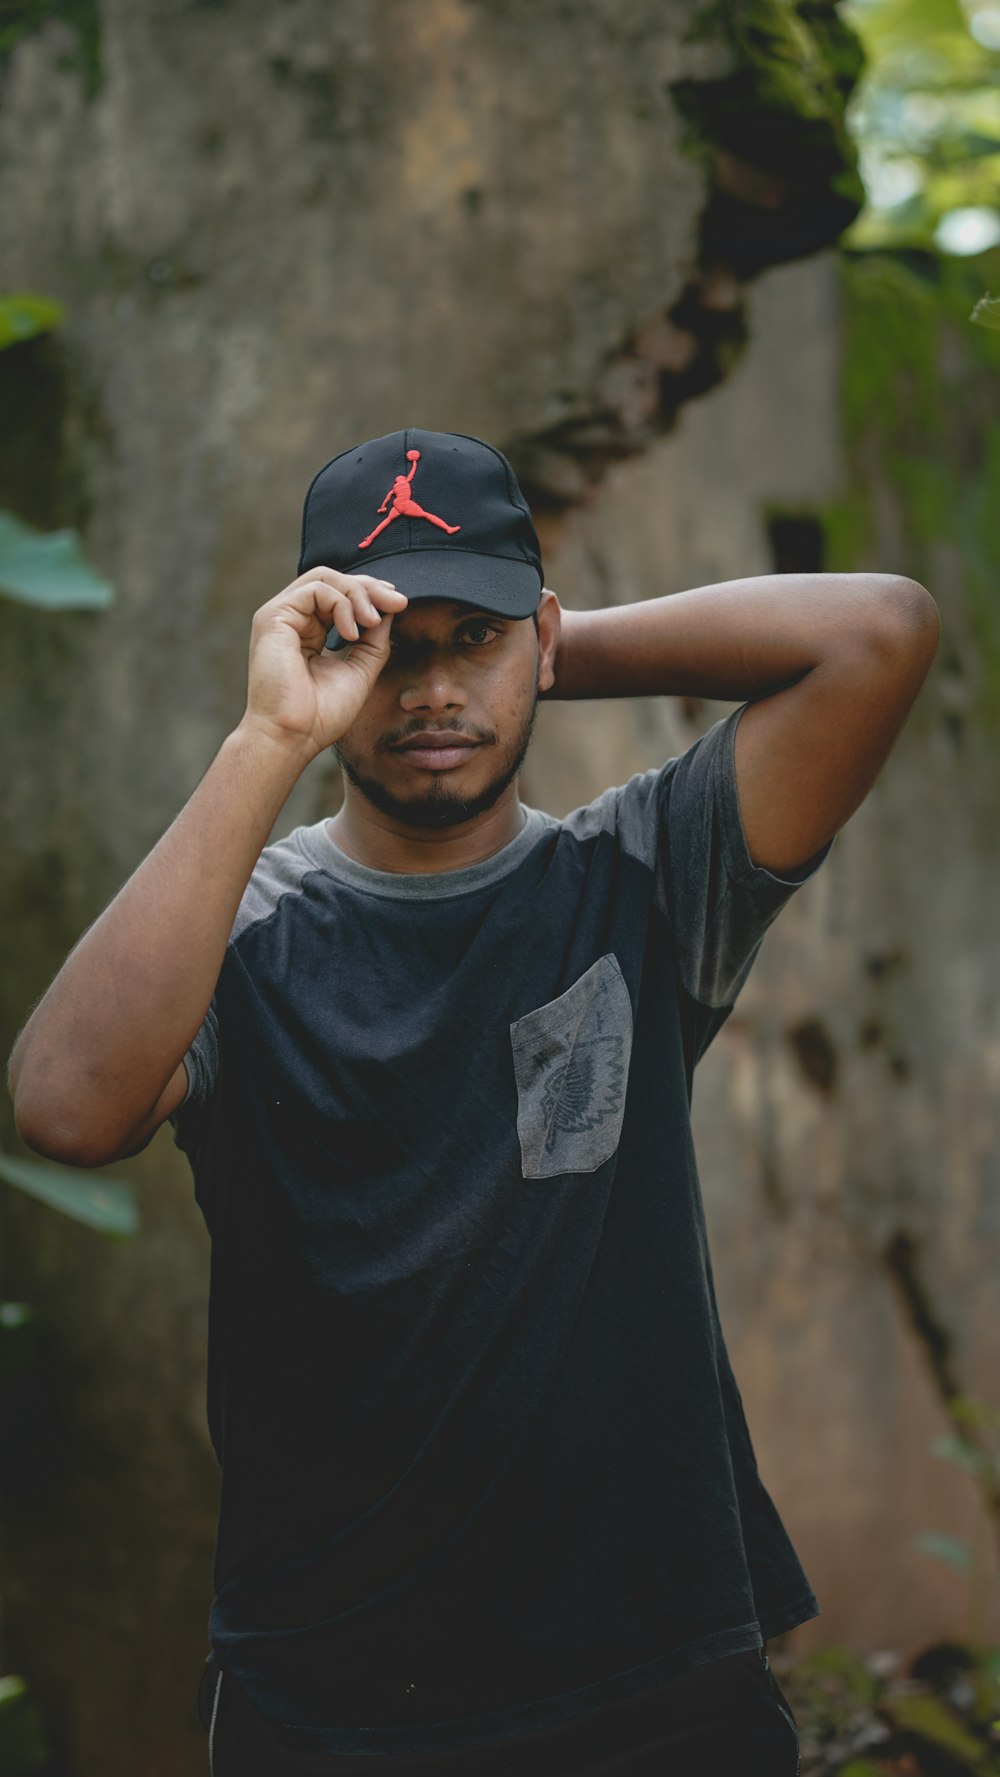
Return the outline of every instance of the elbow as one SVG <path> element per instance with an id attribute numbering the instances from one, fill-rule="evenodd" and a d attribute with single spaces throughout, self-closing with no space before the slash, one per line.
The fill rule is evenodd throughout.
<path id="1" fill-rule="evenodd" d="M 878 619 L 875 625 L 876 635 L 885 639 L 897 649 L 909 646 L 925 660 L 928 667 L 936 652 L 941 635 L 941 620 L 939 608 L 931 593 L 920 583 L 905 576 L 886 575 L 878 577 Z"/>
<path id="2" fill-rule="evenodd" d="M 82 1130 L 50 1103 L 33 1103 L 29 1095 L 23 1091 L 14 1097 L 14 1125 L 20 1140 L 36 1155 L 63 1165 L 84 1168 L 96 1168 L 108 1163 L 114 1157 L 109 1142 Z"/>
<path id="3" fill-rule="evenodd" d="M 939 645 L 941 630 L 940 610 L 931 594 L 919 583 L 900 576 L 885 575 L 877 577 L 875 596 L 870 602 L 871 620 L 866 629 L 867 645 L 880 664 L 880 670 L 903 679 L 917 690 L 930 671 Z"/>

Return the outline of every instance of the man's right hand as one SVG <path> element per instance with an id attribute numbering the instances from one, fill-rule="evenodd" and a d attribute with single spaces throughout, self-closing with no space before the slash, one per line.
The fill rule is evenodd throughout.
<path id="1" fill-rule="evenodd" d="M 388 658 L 392 617 L 407 605 L 407 597 L 390 583 L 369 575 L 352 575 L 321 565 L 300 576 L 254 614 L 251 634 L 247 707 L 239 728 L 260 732 L 301 754 L 305 762 L 336 742 L 353 724 Z M 333 626 L 352 647 L 334 652 L 326 649 L 327 636 Z"/>
<path id="2" fill-rule="evenodd" d="M 137 1151 L 181 1101 L 187 1086 L 185 1055 L 208 1011 L 238 907 L 258 857 L 299 773 L 314 755 L 337 740 L 355 720 L 388 657 L 392 617 L 408 600 L 385 582 L 320 566 L 301 576 L 255 614 L 251 633 L 248 708 L 173 823 L 96 922 L 83 934 L 21 1032 L 11 1057 L 9 1074 L 18 1132 L 36 1152 L 70 1165 L 99 1166 Z M 323 648 L 333 626 L 352 646 L 336 654 Z"/>

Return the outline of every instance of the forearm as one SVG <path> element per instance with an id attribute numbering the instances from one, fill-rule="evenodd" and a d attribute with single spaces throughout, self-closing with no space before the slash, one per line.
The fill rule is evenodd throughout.
<path id="1" fill-rule="evenodd" d="M 209 1007 L 239 902 L 277 816 L 302 769 L 303 761 L 275 742 L 241 728 L 229 736 L 181 813 L 100 917 L 79 941 L 21 1032 L 10 1059 L 9 1078 L 18 1128 L 28 1144 L 57 1155 L 115 1146 L 149 1113 L 187 1050 Z"/>
<path id="2" fill-rule="evenodd" d="M 915 609 L 923 590 L 899 575 L 817 573 L 768 575 L 728 581 L 636 603 L 583 612 L 563 610 L 551 698 L 567 699 L 657 695 L 685 695 L 732 701 L 752 700 L 791 685 L 835 652 L 879 635 Z"/>

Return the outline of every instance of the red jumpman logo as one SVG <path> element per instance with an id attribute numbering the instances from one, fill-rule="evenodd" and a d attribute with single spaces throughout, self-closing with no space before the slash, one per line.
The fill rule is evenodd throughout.
<path id="1" fill-rule="evenodd" d="M 424 519 L 453 535 L 462 528 L 458 525 L 450 525 L 440 518 L 424 510 L 411 496 L 411 485 L 421 453 L 416 448 L 406 451 L 406 456 L 411 465 L 408 475 L 396 477 L 391 488 L 378 508 L 378 512 L 385 512 L 390 496 L 393 502 L 392 509 L 387 516 L 357 547 L 362 549 L 368 547 L 374 540 L 392 521 L 401 516 Z"/>

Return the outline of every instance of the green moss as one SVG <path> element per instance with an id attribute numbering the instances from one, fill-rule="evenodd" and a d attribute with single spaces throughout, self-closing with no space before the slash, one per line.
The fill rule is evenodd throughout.
<path id="1" fill-rule="evenodd" d="M 860 205 L 864 200 L 855 147 L 846 122 L 846 105 L 867 62 L 859 35 L 838 15 L 838 0 L 745 0 L 737 7 L 728 0 L 707 0 L 691 21 L 684 42 L 729 42 L 733 63 L 729 74 L 707 82 L 680 81 L 670 87 L 690 133 L 694 127 L 743 155 L 748 161 L 787 176 L 791 168 L 784 151 L 788 137 L 779 124 L 791 125 L 798 140 L 808 136 L 829 153 L 829 186 Z"/>
<path id="2" fill-rule="evenodd" d="M 53 20 L 61 20 L 70 26 L 76 34 L 77 48 L 62 59 L 59 65 L 63 70 L 82 74 L 86 98 L 91 101 L 100 91 L 102 79 L 99 0 L 8 0 L 0 12 L 0 68 L 4 64 L 21 39 Z"/>
<path id="3" fill-rule="evenodd" d="M 840 262 L 842 291 L 841 423 L 848 482 L 843 494 L 823 511 L 828 564 L 832 571 L 861 571 L 867 566 L 911 575 L 934 591 L 942 544 L 960 561 L 968 621 L 977 648 L 981 677 L 978 719 L 995 733 L 1000 729 L 1000 333 L 970 324 L 970 314 L 985 290 L 1000 287 L 1000 249 L 973 259 L 923 256 L 914 263 L 885 251 L 844 255 Z M 877 542 L 872 485 L 888 490 L 896 514 L 903 558 L 891 562 L 873 560 Z"/>
<path id="4" fill-rule="evenodd" d="M 846 45 L 856 45 L 855 66 L 860 71 L 864 56 L 852 33 L 842 23 L 834 34 L 832 13 L 821 32 L 806 14 L 814 10 L 790 4 L 785 0 L 752 0 L 751 4 L 729 9 L 730 29 L 745 62 L 756 69 L 758 89 L 763 105 L 778 111 L 832 122 L 842 134 L 843 106 L 838 77 L 847 65 Z M 836 66 L 830 52 L 835 43 L 838 51 Z"/>
<path id="5" fill-rule="evenodd" d="M 777 208 L 743 203 L 720 191 L 715 214 L 706 216 L 705 233 L 708 247 L 721 252 L 729 241 L 728 260 L 740 276 L 751 277 L 768 265 L 806 256 L 835 241 L 860 213 L 866 201 L 854 142 L 847 124 L 847 103 L 866 61 L 859 38 L 838 16 L 835 0 L 746 0 L 738 6 L 713 0 L 698 12 L 686 39 L 728 43 L 732 51 L 730 72 L 707 82 L 689 79 L 671 83 L 670 92 L 683 120 L 683 152 L 696 155 L 699 137 L 713 165 L 719 149 L 777 179 L 787 194 Z"/>

